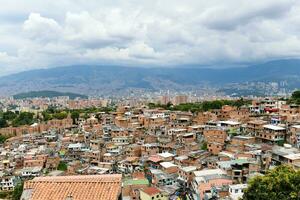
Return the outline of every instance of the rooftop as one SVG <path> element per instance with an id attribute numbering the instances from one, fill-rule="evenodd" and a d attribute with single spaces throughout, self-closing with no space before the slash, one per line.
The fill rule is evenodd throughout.
<path id="1" fill-rule="evenodd" d="M 300 153 L 296 153 L 298 154 L 290 154 L 283 156 L 291 160 L 298 160 L 299 159 L 300 161 Z"/>
<path id="2" fill-rule="evenodd" d="M 163 162 L 159 164 L 164 168 L 176 167 L 178 166 L 170 162 Z"/>
<path id="3" fill-rule="evenodd" d="M 234 189 L 232 190 L 238 189 L 242 189 L 247 188 L 247 184 L 236 184 L 234 185 L 229 185 L 229 188 Z"/>
<path id="4" fill-rule="evenodd" d="M 146 179 L 128 179 L 123 181 L 123 185 L 125 186 L 132 185 L 149 185 L 149 183 L 148 179 L 144 178 Z"/>
<path id="5" fill-rule="evenodd" d="M 195 176 L 197 177 L 211 175 L 217 174 L 224 175 L 226 174 L 223 170 L 219 169 L 203 169 L 205 170 L 195 171 L 194 172 Z"/>
<path id="6" fill-rule="evenodd" d="M 154 187 L 150 187 L 146 188 L 142 191 L 145 193 L 149 195 L 150 196 L 156 195 L 156 194 L 160 193 L 160 190 L 158 188 Z"/>
<path id="7" fill-rule="evenodd" d="M 232 125 L 239 125 L 240 123 L 235 121 L 229 120 L 225 121 L 220 121 L 219 123 L 223 124 Z"/>
<path id="8" fill-rule="evenodd" d="M 267 123 L 267 121 L 261 120 L 256 119 L 256 120 L 249 121 L 248 123 L 251 124 L 262 125 Z"/>
<path id="9" fill-rule="evenodd" d="M 250 136 L 244 136 L 241 135 L 233 137 L 233 139 L 238 139 L 243 140 L 254 139 L 254 137 Z"/>
<path id="10" fill-rule="evenodd" d="M 188 156 L 184 155 L 176 157 L 175 156 L 175 160 L 177 160 L 182 161 L 188 159 Z"/>
<path id="11" fill-rule="evenodd" d="M 186 167 L 180 168 L 185 172 L 191 172 L 196 170 L 198 168 L 194 166 L 188 166 Z"/>
<path id="12" fill-rule="evenodd" d="M 294 125 L 291 127 L 298 129 L 300 129 L 300 125 Z"/>
<path id="13" fill-rule="evenodd" d="M 283 127 L 269 124 L 267 125 L 262 126 L 267 129 L 275 130 L 276 131 L 285 130 L 285 128 Z"/>
<path id="14" fill-rule="evenodd" d="M 35 200 L 66 199 L 70 197 L 77 200 L 84 200 L 88 199 L 91 200 L 106 199 L 113 200 L 117 200 L 121 192 L 121 181 L 122 175 L 84 175 L 80 176 L 70 176 L 48 177 L 38 177 L 24 183 L 24 194 L 27 194 L 25 199 Z"/>
<path id="15" fill-rule="evenodd" d="M 174 157 L 174 155 L 168 152 L 166 152 L 158 154 L 159 156 L 165 158 Z"/>
<path id="16" fill-rule="evenodd" d="M 154 156 L 150 156 L 148 159 L 149 161 L 157 163 L 158 162 L 162 161 L 161 157 L 157 155 L 152 155 Z"/>

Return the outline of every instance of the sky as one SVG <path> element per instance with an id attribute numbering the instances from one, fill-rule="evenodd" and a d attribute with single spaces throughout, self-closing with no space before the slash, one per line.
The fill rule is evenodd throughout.
<path id="1" fill-rule="evenodd" d="M 277 59 L 294 58 L 300 58 L 300 0 L 182 0 L 64 0 L 0 0 L 0 75 L 32 69 L 81 64 L 102 64 L 136 66 L 150 66 L 168 67 L 184 65 L 221 67 L 223 66 L 240 65 Z"/>

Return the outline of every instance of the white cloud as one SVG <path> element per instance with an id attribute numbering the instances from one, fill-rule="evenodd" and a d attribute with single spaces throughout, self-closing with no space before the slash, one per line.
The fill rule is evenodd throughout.
<path id="1" fill-rule="evenodd" d="M 24 32 L 33 40 L 37 40 L 49 42 L 47 41 L 51 40 L 55 40 L 60 38 L 61 30 L 61 28 L 57 22 L 53 19 L 43 17 L 38 13 L 31 13 L 28 18 L 24 23 L 23 28 Z"/>
<path id="2" fill-rule="evenodd" d="M 226 65 L 261 61 L 291 57 L 300 57 L 300 30 L 299 26 L 300 12 L 300 2 L 295 0 L 254 0 L 250 2 L 246 0 L 206 0 L 163 0 L 147 0 L 142 2 L 137 0 L 122 1 L 118 0 L 114 1 L 94 0 L 89 1 L 79 0 L 44 1 L 28 0 L 24 3 L 17 0 L 2 0 L 6 2 L 0 8 L 0 39 L 0 67 L 0 74 L 34 68 L 76 64 L 101 64 L 106 63 L 132 65 L 168 65 L 193 64 Z"/>

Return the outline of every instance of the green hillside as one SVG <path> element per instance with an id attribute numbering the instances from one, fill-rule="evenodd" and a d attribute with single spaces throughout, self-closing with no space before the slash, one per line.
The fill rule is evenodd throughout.
<path id="1" fill-rule="evenodd" d="M 50 98 L 62 96 L 67 96 L 71 99 L 80 98 L 85 99 L 89 98 L 85 95 L 83 95 L 74 93 L 66 92 L 48 91 L 32 91 L 30 92 L 20 93 L 13 96 L 15 100 L 16 99 L 20 99 L 31 98 L 41 97 Z"/>

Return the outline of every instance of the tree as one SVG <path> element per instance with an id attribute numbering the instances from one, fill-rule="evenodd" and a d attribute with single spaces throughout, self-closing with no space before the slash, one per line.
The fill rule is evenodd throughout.
<path id="1" fill-rule="evenodd" d="M 295 91 L 293 92 L 291 97 L 288 101 L 288 103 L 293 104 L 300 104 L 300 90 Z"/>
<path id="2" fill-rule="evenodd" d="M 61 120 L 67 118 L 68 114 L 67 112 L 63 111 L 61 112 L 60 112 L 52 114 L 53 118 Z"/>
<path id="3" fill-rule="evenodd" d="M 233 100 L 232 105 L 238 107 L 239 108 L 243 106 L 244 105 L 251 104 L 251 101 L 247 100 L 245 100 L 242 98 L 238 99 L 240 100 L 234 101 Z"/>
<path id="4" fill-rule="evenodd" d="M 60 162 L 57 168 L 57 169 L 62 171 L 66 171 L 68 166 L 67 165 L 65 162 L 61 161 Z"/>
<path id="5" fill-rule="evenodd" d="M 0 144 L 3 144 L 7 139 L 7 137 L 6 136 L 0 135 Z"/>
<path id="6" fill-rule="evenodd" d="M 300 90 L 296 90 L 298 91 L 294 91 L 292 94 L 292 98 L 295 99 L 300 99 Z"/>
<path id="7" fill-rule="evenodd" d="M 10 199 L 11 195 L 11 192 L 7 191 L 1 191 L 0 194 L 0 199 Z"/>
<path id="8" fill-rule="evenodd" d="M 161 108 L 169 110 L 187 111 L 191 111 L 193 113 L 201 112 L 202 111 L 206 111 L 214 109 L 221 109 L 223 105 L 228 105 L 232 106 L 241 107 L 244 105 L 252 104 L 250 100 L 245 100 L 242 98 L 238 100 L 221 100 L 207 101 L 191 103 L 186 103 L 177 105 L 173 105 L 169 102 L 168 104 L 164 105 L 152 103 L 149 103 L 148 106 L 150 109 L 155 108 Z"/>
<path id="9" fill-rule="evenodd" d="M 52 106 L 49 106 L 46 111 L 48 113 L 52 114 L 56 112 L 56 107 Z"/>
<path id="10" fill-rule="evenodd" d="M 201 146 L 201 150 L 207 150 L 208 149 L 207 146 L 207 142 L 203 142 Z"/>
<path id="11" fill-rule="evenodd" d="M 71 116 L 71 118 L 73 119 L 73 123 L 74 125 L 79 118 L 80 114 L 78 111 L 72 111 Z"/>
<path id="12" fill-rule="evenodd" d="M 21 198 L 23 191 L 24 182 L 23 181 L 19 183 L 18 183 L 15 188 L 12 195 L 12 199 L 15 200 L 19 200 Z"/>
<path id="13" fill-rule="evenodd" d="M 148 103 L 148 105 L 149 109 L 153 109 L 157 107 L 158 106 L 154 103 Z"/>
<path id="14" fill-rule="evenodd" d="M 7 121 L 5 119 L 1 118 L 0 119 L 0 128 L 3 128 L 8 126 Z"/>
<path id="15" fill-rule="evenodd" d="M 43 118 L 44 121 L 48 121 L 52 119 L 53 118 L 52 115 L 45 111 L 42 112 Z"/>
<path id="16" fill-rule="evenodd" d="M 21 112 L 19 116 L 13 120 L 12 124 L 14 124 L 12 125 L 16 127 L 18 126 L 25 125 L 29 125 L 33 123 L 33 118 L 34 114 L 29 112 Z"/>
<path id="17" fill-rule="evenodd" d="M 83 117 L 84 119 L 88 119 L 90 117 L 88 113 L 84 113 Z"/>
<path id="18" fill-rule="evenodd" d="M 300 171 L 296 171 L 290 166 L 285 165 L 281 165 L 272 170 L 268 171 L 265 176 L 258 176 L 250 180 L 248 188 L 244 191 L 243 200 L 254 200 L 252 199 L 261 200 L 270 200 L 268 199 L 277 200 L 300 200 Z"/>
<path id="19" fill-rule="evenodd" d="M 4 112 L 3 115 L 3 119 L 10 121 L 15 119 L 17 116 L 17 114 L 11 111 L 6 111 L 8 112 Z"/>

